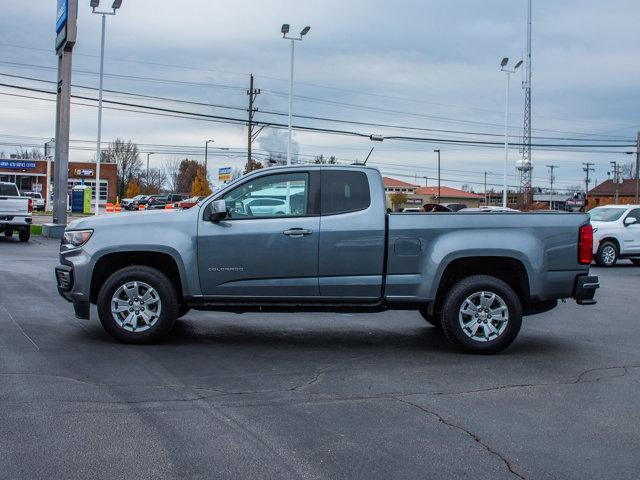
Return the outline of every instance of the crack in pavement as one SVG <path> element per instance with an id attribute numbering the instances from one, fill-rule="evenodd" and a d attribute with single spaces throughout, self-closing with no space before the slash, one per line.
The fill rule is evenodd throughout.
<path id="1" fill-rule="evenodd" d="M 39 352 L 40 348 L 36 342 L 32 339 L 18 323 L 8 309 L 1 303 L 0 302 L 0 306 L 4 309 L 7 314 L 9 318 L 19 330 L 22 334 L 23 336 L 27 338 L 32 345 L 33 345 Z"/>
<path id="2" fill-rule="evenodd" d="M 492 387 L 462 391 L 446 392 L 434 392 L 430 395 L 463 395 L 477 393 L 481 393 L 502 390 L 522 388 L 530 388 L 550 386 L 575 385 L 582 383 L 594 383 L 604 379 L 617 378 L 626 376 L 631 369 L 640 368 L 640 365 L 619 365 L 621 366 L 599 367 L 585 370 L 579 373 L 577 377 L 573 381 L 557 382 L 535 383 L 511 384 L 503 385 Z M 590 373 L 601 371 L 609 371 L 611 370 L 623 370 L 620 374 L 597 377 L 593 379 L 584 380 L 584 377 Z"/>
<path id="3" fill-rule="evenodd" d="M 505 466 L 506 466 L 510 473 L 523 480 L 527 480 L 525 476 L 515 471 L 514 466 L 511 461 L 498 451 L 486 443 L 476 434 L 459 425 L 453 423 L 447 420 L 441 415 L 422 406 L 402 398 L 402 396 L 392 398 L 402 403 L 413 407 L 436 418 L 438 422 L 462 432 L 468 436 L 485 449 L 486 451 L 500 459 Z"/>

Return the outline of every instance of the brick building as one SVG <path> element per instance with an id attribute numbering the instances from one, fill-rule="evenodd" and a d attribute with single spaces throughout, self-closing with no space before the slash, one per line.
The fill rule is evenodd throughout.
<path id="1" fill-rule="evenodd" d="M 43 160 L 23 159 L 12 158 L 8 159 L 0 159 L 0 181 L 15 182 L 21 192 L 32 191 L 40 191 L 46 199 L 46 183 L 47 161 Z M 84 184 L 95 188 L 95 170 L 96 164 L 92 162 L 69 162 L 68 169 L 68 189 L 76 185 Z M 101 189 L 100 194 L 100 203 L 115 202 L 117 186 L 117 167 L 115 163 L 101 163 L 100 182 Z M 52 160 L 50 169 L 51 175 L 51 185 L 54 185 L 54 163 Z"/>
<path id="2" fill-rule="evenodd" d="M 395 179 L 388 177 L 383 177 L 384 187 L 387 198 L 387 204 L 388 208 L 401 209 L 405 207 L 421 207 L 426 204 L 438 203 L 442 204 L 453 203 L 459 203 L 467 205 L 469 207 L 478 207 L 482 196 L 477 194 L 442 185 L 440 189 L 440 198 L 438 198 L 438 187 L 422 187 Z M 407 196 L 405 204 L 401 205 L 391 205 L 390 196 L 397 193 L 401 193 Z"/>
<path id="3" fill-rule="evenodd" d="M 618 186 L 618 201 L 615 200 L 616 192 L 616 184 L 610 179 L 593 188 L 588 193 L 588 198 L 587 211 L 598 206 L 612 204 L 634 204 L 638 203 L 636 195 L 637 194 L 638 182 L 634 179 L 624 179 Z"/>

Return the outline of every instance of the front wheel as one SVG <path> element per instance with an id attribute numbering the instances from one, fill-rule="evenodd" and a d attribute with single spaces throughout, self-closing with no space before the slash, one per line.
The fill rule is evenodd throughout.
<path id="1" fill-rule="evenodd" d="M 13 230 L 10 228 L 5 228 L 4 233 L 5 237 L 11 237 L 13 234 Z"/>
<path id="2" fill-rule="evenodd" d="M 442 310 L 442 324 L 444 333 L 450 342 L 467 352 L 477 354 L 493 354 L 501 351 L 509 346 L 516 338 L 521 327 L 522 315 L 522 308 L 518 297 L 511 287 L 501 280 L 492 276 L 482 275 L 476 275 L 462 279 L 453 286 L 446 295 Z"/>
<path id="3" fill-rule="evenodd" d="M 600 244 L 596 257 L 596 261 L 597 265 L 604 267 L 611 267 L 615 265 L 617 261 L 618 257 L 618 250 L 616 246 L 613 242 L 609 241 L 605 241 Z"/>
<path id="4" fill-rule="evenodd" d="M 125 343 L 140 344 L 154 343 L 166 337 L 172 330 L 176 321 L 178 313 L 178 302 L 177 295 L 172 283 L 162 272 L 150 267 L 137 265 L 124 268 L 111 275 L 102 286 L 98 296 L 97 304 L 100 321 L 107 332 L 118 340 Z"/>

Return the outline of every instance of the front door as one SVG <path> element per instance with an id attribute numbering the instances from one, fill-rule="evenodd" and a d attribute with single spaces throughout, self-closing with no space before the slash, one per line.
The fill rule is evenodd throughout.
<path id="1" fill-rule="evenodd" d="M 636 223 L 625 226 L 623 235 L 625 244 L 625 254 L 640 254 L 640 208 L 637 208 L 630 211 L 626 218 L 636 218 Z"/>
<path id="2" fill-rule="evenodd" d="M 202 294 L 246 301 L 257 299 L 285 297 L 290 301 L 292 297 L 315 297 L 319 296 L 318 277 L 318 258 L 320 217 L 315 213 L 312 191 L 312 176 L 307 172 L 288 172 L 263 175 L 249 179 L 221 197 L 226 201 L 229 217 L 216 223 L 201 219 L 198 234 L 198 262 Z"/>

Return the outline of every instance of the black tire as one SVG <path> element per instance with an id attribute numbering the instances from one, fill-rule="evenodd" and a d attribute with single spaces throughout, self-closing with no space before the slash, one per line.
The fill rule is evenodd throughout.
<path id="1" fill-rule="evenodd" d="M 463 279 L 456 283 L 446 295 L 441 314 L 443 331 L 450 342 L 464 351 L 475 354 L 493 354 L 501 351 L 508 347 L 515 339 L 520 331 L 522 319 L 522 307 L 518 297 L 511 287 L 501 280 L 487 275 L 475 275 Z M 475 295 L 483 296 L 482 292 L 495 295 L 493 302 L 487 307 L 500 306 L 500 299 L 507 309 L 508 320 L 502 330 L 493 338 L 483 341 L 473 339 L 465 332 L 460 324 L 459 314 L 463 314 L 463 320 L 468 317 L 460 311 L 467 300 Z M 494 328 L 502 323 L 490 318 L 486 311 L 482 311 L 478 320 L 478 324 L 482 329 L 485 336 L 490 324 Z M 488 318 L 483 319 L 486 314 Z M 485 329 L 483 325 L 488 325 Z"/>
<path id="2" fill-rule="evenodd" d="M 150 267 L 137 265 L 124 268 L 116 272 L 108 278 L 102 286 L 98 295 L 97 304 L 100 321 L 105 330 L 116 339 L 124 343 L 137 344 L 148 344 L 157 342 L 167 337 L 174 327 L 178 313 L 178 301 L 175 289 L 170 280 L 160 271 Z M 129 331 L 117 323 L 111 311 L 111 300 L 118 289 L 127 283 L 136 281 L 145 283 L 154 289 L 158 295 L 160 304 L 160 315 L 156 317 L 154 323 L 144 331 Z"/>
<path id="3" fill-rule="evenodd" d="M 617 262 L 619 253 L 616 244 L 610 241 L 603 241 L 600 245 L 597 252 L 595 260 L 597 265 L 603 267 L 613 267 Z"/>
<path id="4" fill-rule="evenodd" d="M 5 237 L 9 237 L 13 236 L 13 230 L 9 228 L 6 228 L 4 231 L 4 233 Z"/>
<path id="5" fill-rule="evenodd" d="M 433 326 L 437 328 L 442 329 L 442 324 L 439 318 L 439 317 L 431 315 L 428 313 L 428 309 L 426 307 L 422 307 L 418 310 L 423 319 L 428 323 Z"/>
<path id="6" fill-rule="evenodd" d="M 181 318 L 187 314 L 191 309 L 186 303 L 181 303 L 178 308 L 177 317 L 177 318 Z"/>
<path id="7" fill-rule="evenodd" d="M 20 242 L 28 242 L 30 238 L 30 228 L 28 227 L 19 230 L 19 238 Z"/>

